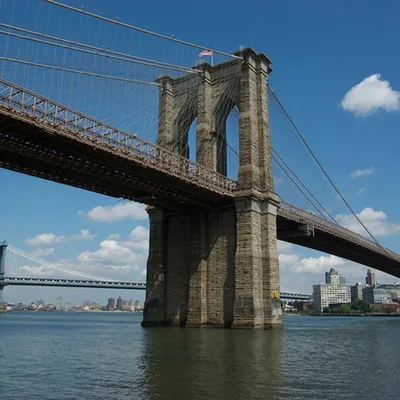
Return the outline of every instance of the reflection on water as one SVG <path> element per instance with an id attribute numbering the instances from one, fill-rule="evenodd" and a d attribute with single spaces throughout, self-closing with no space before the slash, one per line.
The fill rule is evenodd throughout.
<path id="1" fill-rule="evenodd" d="M 282 381 L 281 356 L 283 331 L 245 331 L 210 329 L 167 329 L 162 332 L 155 330 L 146 330 L 144 336 L 145 345 L 142 358 L 147 366 L 145 370 L 150 398 L 174 399 L 180 398 L 184 395 L 191 399 L 242 399 L 248 397 L 250 390 L 252 399 L 264 399 L 267 392 L 270 400 L 278 399 L 280 386 Z"/>
<path id="2" fill-rule="evenodd" d="M 145 329 L 140 327 L 141 315 L 118 313 L 18 313 L 0 314 L 0 400 L 58 400 L 75 399 L 84 400 L 167 399 L 212 399 L 231 400 L 240 399 L 297 400 L 344 399 L 361 400 L 397 399 L 400 392 L 399 378 L 400 364 L 400 318 L 351 318 L 329 317 L 325 318 L 297 317 L 286 318 L 284 330 L 268 331 L 242 331 L 236 330 L 161 328 Z"/>

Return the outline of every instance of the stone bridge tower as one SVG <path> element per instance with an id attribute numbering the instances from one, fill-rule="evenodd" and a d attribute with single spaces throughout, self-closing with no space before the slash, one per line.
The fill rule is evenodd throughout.
<path id="1" fill-rule="evenodd" d="M 235 53 L 241 58 L 214 66 L 205 63 L 197 66 L 201 73 L 191 74 L 179 78 L 159 77 L 160 91 L 158 145 L 188 158 L 188 129 L 197 116 L 196 149 L 196 162 L 216 172 L 227 175 L 226 120 L 235 104 L 239 110 L 239 157 L 238 186 L 231 204 L 204 209 L 198 208 L 170 211 L 157 208 L 149 208 L 150 224 L 150 248 L 147 269 L 147 289 L 142 326 L 208 326 L 246 328 L 271 328 L 282 326 L 282 315 L 279 297 L 279 270 L 277 248 L 276 223 L 279 199 L 274 190 L 272 171 L 270 130 L 269 129 L 267 79 L 271 70 L 269 57 L 250 48 Z"/>

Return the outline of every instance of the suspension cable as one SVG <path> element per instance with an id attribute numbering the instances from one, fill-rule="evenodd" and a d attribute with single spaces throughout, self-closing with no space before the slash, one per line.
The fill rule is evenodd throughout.
<path id="1" fill-rule="evenodd" d="M 149 65 L 147 66 L 176 70 L 183 72 L 194 73 L 200 73 L 201 71 L 163 62 L 127 54 L 107 49 L 69 40 L 55 36 L 49 35 L 34 31 L 2 23 L 0 23 L 0 26 L 9 29 L 56 41 L 68 44 L 66 45 L 47 41 L 6 31 L 0 31 L 0 34 L 4 34 L 10 36 L 45 44 L 77 51 L 118 60 L 127 61 L 138 64 Z M 78 48 L 72 46 L 79 46 Z M 85 48 L 90 50 L 84 50 Z"/>
<path id="2" fill-rule="evenodd" d="M 276 158 L 274 154 L 272 154 L 272 158 L 274 159 L 277 164 L 291 181 L 296 187 L 303 195 L 309 202 L 314 208 L 321 216 L 321 217 L 325 219 L 325 217 L 322 212 L 318 208 L 315 204 L 308 196 L 303 190 L 295 181 L 293 178 L 288 172 L 282 165 L 278 159 Z"/>
<path id="3" fill-rule="evenodd" d="M 272 154 L 272 157 L 278 165 L 297 188 L 309 202 L 320 215 L 325 219 L 325 217 L 315 204 L 307 195 L 298 185 L 290 175 L 284 167 L 276 157 Z M 228 143 L 227 142 L 227 146 L 239 159 L 239 155 L 235 149 Z M 282 162 L 286 165 L 288 165 L 286 163 L 280 155 L 273 149 L 274 151 Z M 314 198 L 324 211 L 326 211 L 322 205 Z M 293 173 L 303 186 L 304 186 L 297 176 Z M 291 169 L 288 166 L 289 170 Z"/>
<path id="4" fill-rule="evenodd" d="M 96 14 L 64 4 L 54 0 L 43 0 L 50 4 L 54 5 L 76 12 L 104 21 L 119 25 L 123 27 L 131 29 L 139 32 L 157 37 L 163 39 L 175 42 L 186 46 L 193 47 L 199 49 L 213 51 L 214 53 L 234 58 L 242 59 L 240 57 L 230 53 L 218 50 L 203 46 L 190 42 L 175 38 L 176 37 L 169 36 L 145 29 L 116 20 Z"/>
<path id="5" fill-rule="evenodd" d="M 313 151 L 310 147 L 302 134 L 292 119 L 279 99 L 277 95 L 269 83 L 268 84 L 269 88 L 274 97 L 290 123 L 299 137 L 318 165 L 334 189 L 349 210 L 359 223 L 376 243 L 386 251 L 392 256 L 390 252 L 383 246 L 381 245 L 375 237 L 360 219 L 354 211 L 346 200 L 321 163 Z"/>
<path id="6" fill-rule="evenodd" d="M 37 63 L 29 61 L 22 60 L 6 57 L 0 56 L 0 60 L 27 65 L 34 66 L 47 69 L 51 69 L 60 71 L 73 73 L 83 75 L 91 76 L 108 79 L 122 81 L 130 83 L 143 84 L 156 86 L 160 86 L 160 84 L 155 82 L 136 80 L 137 79 L 132 79 L 111 75 L 107 75 L 90 72 L 86 71 L 67 68 L 45 64 Z"/>
<path id="7" fill-rule="evenodd" d="M 62 272 L 72 275 L 80 276 L 85 278 L 88 279 L 102 281 L 107 281 L 107 279 L 89 275 L 81 272 L 66 269 L 59 266 L 53 265 L 43 260 L 15 247 L 11 245 L 8 245 L 8 249 L 12 252 L 20 256 L 22 256 L 29 260 L 33 261 L 47 267 L 51 269 L 55 269 Z"/>
<path id="8" fill-rule="evenodd" d="M 280 160 L 290 172 L 297 180 L 300 184 L 314 200 L 322 209 L 332 220 L 335 224 L 339 225 L 338 223 L 328 210 L 325 209 L 325 208 L 318 200 L 314 195 L 307 187 L 293 170 L 280 155 L 273 147 L 272 150 Z M 276 158 L 275 161 L 277 161 Z"/>

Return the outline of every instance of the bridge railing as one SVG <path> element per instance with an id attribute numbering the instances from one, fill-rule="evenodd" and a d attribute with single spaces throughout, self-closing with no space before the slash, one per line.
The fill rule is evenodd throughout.
<path id="1" fill-rule="evenodd" d="M 226 196 L 231 196 L 237 182 L 220 174 L 183 157 L 161 148 L 134 135 L 127 133 L 93 118 L 82 114 L 77 111 L 13 84 L 0 78 L 0 108 L 3 113 L 11 114 L 18 119 L 24 120 L 32 124 L 48 130 L 55 130 L 60 134 L 74 138 L 101 149 L 130 159 L 143 166 L 164 172 L 190 183 Z"/>
<path id="2" fill-rule="evenodd" d="M 311 223 L 315 228 L 328 233 L 334 236 L 339 237 L 352 242 L 356 244 L 367 248 L 373 251 L 394 259 L 400 261 L 400 256 L 395 253 L 360 235 L 354 232 L 328 221 L 310 212 L 305 211 L 287 203 L 281 203 L 279 210 L 279 215 L 298 222 L 301 223 Z"/>

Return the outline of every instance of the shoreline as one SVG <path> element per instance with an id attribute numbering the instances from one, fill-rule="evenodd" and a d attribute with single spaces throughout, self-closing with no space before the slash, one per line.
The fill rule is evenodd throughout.
<path id="1" fill-rule="evenodd" d="M 378 313 L 358 314 L 353 314 L 349 313 L 345 314 L 340 313 L 336 314 L 296 314 L 287 313 L 282 315 L 287 316 L 300 316 L 321 317 L 400 317 L 400 313 L 387 314 L 385 313 Z"/>

